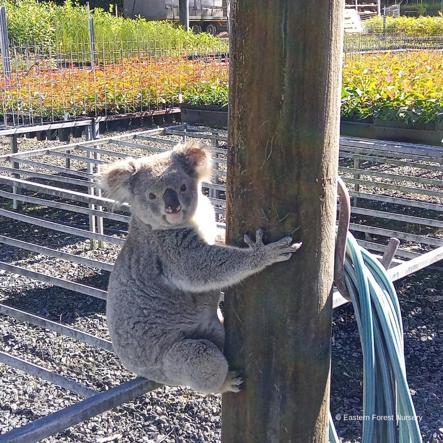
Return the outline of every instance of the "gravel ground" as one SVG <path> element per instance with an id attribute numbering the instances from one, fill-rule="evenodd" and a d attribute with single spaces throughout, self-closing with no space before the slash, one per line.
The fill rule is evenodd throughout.
<path id="1" fill-rule="evenodd" d="M 113 410 L 71 428 L 63 433 L 44 440 L 50 442 L 220 442 L 220 395 L 203 396 L 183 388 L 161 388 Z M 442 380 L 443 355 L 441 332 L 442 325 L 443 275 L 437 271 L 423 271 L 396 283 L 402 309 L 405 332 L 405 352 L 410 386 L 417 412 L 423 418 L 420 424 L 424 440 L 435 442 L 443 441 L 443 403 Z M 0 349 L 4 351 L 65 375 L 94 389 L 101 390 L 108 389 L 132 378 L 113 354 L 0 315 Z M 0 271 L 0 301 L 12 306 L 74 327 L 104 338 L 109 338 L 106 327 L 104 302 L 62 289 L 48 286 L 29 279 Z M 335 420 L 339 435 L 347 442 L 360 441 L 361 423 L 357 421 L 343 420 L 344 415 L 361 415 L 361 350 L 355 321 L 351 306 L 344 306 L 334 311 L 331 411 Z M 0 364 L 0 434 L 78 401 L 79 397 L 34 377 Z M 45 257 L 3 246 L 0 250 L 0 260 L 32 269 L 45 270 L 48 274 L 105 289 L 109 275 L 80 265 L 72 265 L 62 260 Z M 0 218 L 0 233 L 22 239 L 33 239 L 37 243 L 109 262 L 114 260 L 118 248 L 112 246 L 97 250 L 89 250 L 87 241 L 74 237 Z M 68 222 L 83 228 L 88 221 L 86 216 L 74 214 Z M 33 214 L 57 218 L 57 211 L 38 209 Z M 36 145 L 35 140 L 21 140 L 20 146 L 21 151 Z M 0 154 L 8 151 L 7 143 L 0 144 Z M 44 142 L 55 146 L 58 142 Z M 0 200 L 2 207 L 6 201 Z"/>

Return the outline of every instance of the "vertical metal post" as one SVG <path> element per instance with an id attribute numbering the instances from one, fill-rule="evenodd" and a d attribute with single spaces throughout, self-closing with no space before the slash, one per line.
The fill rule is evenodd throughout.
<path id="1" fill-rule="evenodd" d="M 179 15 L 180 23 L 182 24 L 186 31 L 189 31 L 190 27 L 189 20 L 189 0 L 179 0 Z"/>
<path id="2" fill-rule="evenodd" d="M 217 149 L 218 145 L 217 137 L 217 133 L 216 131 L 212 131 L 213 137 L 211 140 L 211 144 L 214 149 Z M 209 188 L 209 198 L 216 198 L 217 196 L 217 192 L 215 189 L 211 188 Z M 214 151 L 213 158 L 217 158 L 217 153 L 215 152 Z M 216 163 L 216 168 L 218 171 L 218 163 Z M 214 179 L 217 180 L 217 176 L 215 176 Z"/>
<path id="3" fill-rule="evenodd" d="M 89 218 L 89 230 L 94 233 L 98 232 L 97 231 L 97 225 L 96 216 L 90 213 Z M 94 131 L 92 123 L 90 126 L 87 126 L 86 135 L 86 140 L 93 140 L 94 136 Z M 90 180 L 93 181 L 94 166 L 92 162 L 87 162 L 87 172 L 91 176 Z M 95 239 L 90 239 L 90 249 L 96 249 L 97 244 Z M 94 196 L 95 192 L 93 186 L 88 189 L 88 194 Z M 94 159 L 94 155 L 92 152 L 88 151 L 86 156 L 90 159 Z M 89 209 L 94 210 L 96 209 L 96 205 L 92 203 L 89 204 Z"/>
<path id="4" fill-rule="evenodd" d="M 360 159 L 356 158 L 358 159 L 354 159 L 354 163 L 353 165 L 354 169 L 359 169 L 360 167 Z M 359 192 L 360 190 L 360 185 L 357 183 L 356 183 L 354 188 L 356 192 Z M 360 178 L 360 174 L 357 173 L 353 175 L 355 180 L 359 180 Z M 354 206 L 357 207 L 358 205 L 358 198 L 356 197 L 354 197 Z"/>
<path id="5" fill-rule="evenodd" d="M 386 38 L 387 26 L 387 15 L 386 6 L 384 6 L 383 9 L 383 37 Z"/>
<path id="6" fill-rule="evenodd" d="M 3 5 L 0 8 L 0 48 L 2 59 L 3 75 L 4 85 L 3 87 L 6 91 L 10 86 L 11 68 L 10 64 L 9 47 L 9 41 L 7 25 L 6 9 Z M 5 126 L 7 126 L 8 122 L 7 112 L 4 112 L 3 121 Z"/>
<path id="7" fill-rule="evenodd" d="M 87 3 L 88 19 L 88 29 L 89 35 L 90 53 L 90 57 L 91 68 L 92 70 L 95 66 L 95 55 L 96 53 L 95 42 L 94 23 L 92 15 L 90 9 L 89 2 Z"/>
<path id="8" fill-rule="evenodd" d="M 70 128 L 68 128 L 64 130 L 67 132 L 68 136 L 67 135 L 67 140 L 65 140 L 65 143 L 69 144 L 71 139 L 71 135 Z M 72 168 L 71 167 L 71 159 L 68 157 L 66 157 L 65 162 L 65 167 L 68 169 Z M 65 116 L 64 120 L 67 121 L 68 119 L 68 115 L 65 115 Z M 69 150 L 65 152 L 69 155 L 71 152 L 71 150 Z"/>
<path id="9" fill-rule="evenodd" d="M 18 152 L 18 145 L 17 136 L 13 134 L 10 138 L 10 145 L 11 149 L 10 150 L 12 154 L 14 154 Z M 12 206 L 14 210 L 16 210 L 20 207 L 20 203 L 17 199 L 13 199 Z M 12 192 L 13 194 L 17 194 L 19 193 L 19 189 L 17 185 L 18 184 L 13 184 L 12 187 Z M 19 169 L 20 166 L 19 163 L 15 162 L 11 160 L 11 167 L 14 169 Z M 16 178 L 20 179 L 20 174 L 13 173 L 13 177 Z"/>
<path id="10" fill-rule="evenodd" d="M 99 131 L 99 122 L 94 121 L 92 125 L 92 132 L 93 140 L 97 140 L 100 136 Z M 103 217 L 97 216 L 96 219 L 96 225 L 97 233 L 104 234 Z M 95 186 L 93 190 L 94 190 L 95 195 L 101 197 L 102 193 L 101 189 Z M 95 165 L 96 169 L 96 173 L 100 172 L 101 166 L 98 161 Z M 94 160 L 100 160 L 100 153 L 94 153 Z M 98 241 L 98 248 L 102 248 L 104 245 L 102 241 Z M 95 207 L 97 210 L 102 211 L 103 207 L 99 205 Z"/>
<path id="11" fill-rule="evenodd" d="M 7 25 L 6 9 L 3 5 L 0 8 L 0 48 L 2 57 L 3 67 L 3 73 L 5 80 L 9 80 L 11 74 L 11 70 L 9 54 L 9 39 Z"/>

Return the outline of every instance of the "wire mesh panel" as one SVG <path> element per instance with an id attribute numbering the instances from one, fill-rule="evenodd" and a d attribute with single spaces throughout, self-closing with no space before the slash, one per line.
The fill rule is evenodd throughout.
<path id="1" fill-rule="evenodd" d="M 1 112 L 4 126 L 32 125 L 61 120 L 122 114 L 147 113 L 161 110 L 170 111 L 178 106 L 198 85 L 202 86 L 226 79 L 226 64 L 223 57 L 212 55 L 205 56 L 192 54 L 179 50 L 166 50 L 138 42 L 101 42 L 92 53 L 88 44 L 74 45 L 70 48 L 60 48 L 36 46 L 14 46 L 9 49 L 10 72 L 4 73 L 0 88 Z"/>

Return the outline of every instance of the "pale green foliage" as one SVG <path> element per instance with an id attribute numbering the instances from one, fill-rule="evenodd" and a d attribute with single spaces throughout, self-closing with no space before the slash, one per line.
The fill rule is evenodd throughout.
<path id="1" fill-rule="evenodd" d="M 88 24 L 88 13 L 86 7 L 77 5 L 71 1 L 67 0 L 62 7 L 49 2 L 40 3 L 35 0 L 0 0 L 0 5 L 6 6 L 10 41 L 14 44 L 51 46 L 55 49 L 63 51 L 75 51 L 83 45 L 86 49 L 89 41 Z M 148 21 L 142 18 L 132 19 L 117 17 L 110 12 L 98 8 L 93 10 L 94 28 L 97 51 L 125 48 L 145 50 L 181 50 L 200 53 L 205 52 L 227 51 L 227 45 L 216 38 L 205 33 L 196 35 L 168 22 Z"/>
<path id="2" fill-rule="evenodd" d="M 396 17 L 386 17 L 386 31 L 389 33 L 398 34 L 412 37 L 415 36 L 420 37 L 439 36 L 443 36 L 443 17 L 442 15 L 434 17 L 408 17 L 404 16 Z M 371 33 L 383 30 L 383 17 L 374 17 L 364 22 L 367 31 Z"/>

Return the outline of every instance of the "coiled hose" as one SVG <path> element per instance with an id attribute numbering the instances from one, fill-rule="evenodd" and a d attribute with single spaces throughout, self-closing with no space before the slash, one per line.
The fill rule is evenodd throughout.
<path id="1" fill-rule="evenodd" d="M 362 443 L 378 442 L 383 443 L 421 443 L 422 441 L 414 406 L 410 395 L 406 375 L 404 356 L 403 331 L 399 304 L 395 289 L 385 270 L 378 260 L 358 244 L 352 234 L 348 233 L 346 243 L 346 254 L 344 278 L 346 287 L 351 298 L 359 331 L 363 357 L 363 392 Z M 331 414 L 329 420 L 329 441 L 335 443 L 339 442 Z"/>

